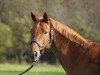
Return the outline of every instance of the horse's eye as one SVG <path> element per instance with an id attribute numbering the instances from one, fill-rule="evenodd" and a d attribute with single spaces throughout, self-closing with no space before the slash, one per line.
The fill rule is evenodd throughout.
<path id="1" fill-rule="evenodd" d="M 45 31 L 44 34 L 47 34 L 49 32 Z"/>

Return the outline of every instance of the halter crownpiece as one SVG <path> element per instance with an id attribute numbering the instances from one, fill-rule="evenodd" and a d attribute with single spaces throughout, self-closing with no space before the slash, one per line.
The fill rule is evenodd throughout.
<path id="1" fill-rule="evenodd" d="M 50 43 L 52 43 L 53 39 L 53 33 L 54 35 L 53 26 L 51 20 L 50 21 Z"/>
<path id="2" fill-rule="evenodd" d="M 44 49 L 45 46 L 52 43 L 53 39 L 53 33 L 54 35 L 53 26 L 51 20 L 50 21 L 50 40 L 44 44 L 42 46 L 41 43 L 40 44 L 37 40 L 33 39 L 30 43 L 31 46 L 32 43 L 36 43 L 41 49 Z"/>

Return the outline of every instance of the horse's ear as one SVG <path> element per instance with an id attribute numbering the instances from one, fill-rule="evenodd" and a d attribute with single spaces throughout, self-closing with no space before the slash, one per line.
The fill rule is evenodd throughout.
<path id="1" fill-rule="evenodd" d="M 45 12 L 43 16 L 43 19 L 46 21 L 50 20 L 49 19 L 49 17 L 46 12 Z"/>
<path id="2" fill-rule="evenodd" d="M 33 12 L 31 12 L 31 17 L 34 22 L 38 21 L 37 20 L 37 18 Z"/>

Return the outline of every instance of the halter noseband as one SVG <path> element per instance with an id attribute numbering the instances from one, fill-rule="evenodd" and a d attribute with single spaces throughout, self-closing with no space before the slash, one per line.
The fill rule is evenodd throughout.
<path id="1" fill-rule="evenodd" d="M 52 43 L 53 39 L 53 26 L 51 20 L 50 21 L 50 40 L 44 44 L 42 46 L 37 40 L 33 39 L 30 43 L 31 46 L 32 43 L 36 43 L 41 49 L 44 49 L 45 46 Z"/>

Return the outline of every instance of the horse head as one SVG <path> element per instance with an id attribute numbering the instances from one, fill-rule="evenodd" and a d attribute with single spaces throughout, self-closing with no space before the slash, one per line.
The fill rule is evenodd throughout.
<path id="1" fill-rule="evenodd" d="M 44 13 L 43 17 L 39 17 L 39 18 L 36 16 L 34 16 L 36 15 L 31 12 L 31 16 L 33 21 L 35 25 L 33 25 L 30 32 L 31 34 L 31 43 L 30 41 L 31 48 L 28 53 L 31 58 L 33 61 L 37 61 L 41 55 L 44 51 L 45 50 L 51 47 L 51 45 L 53 38 L 53 29 L 51 21 L 46 12 Z"/>

